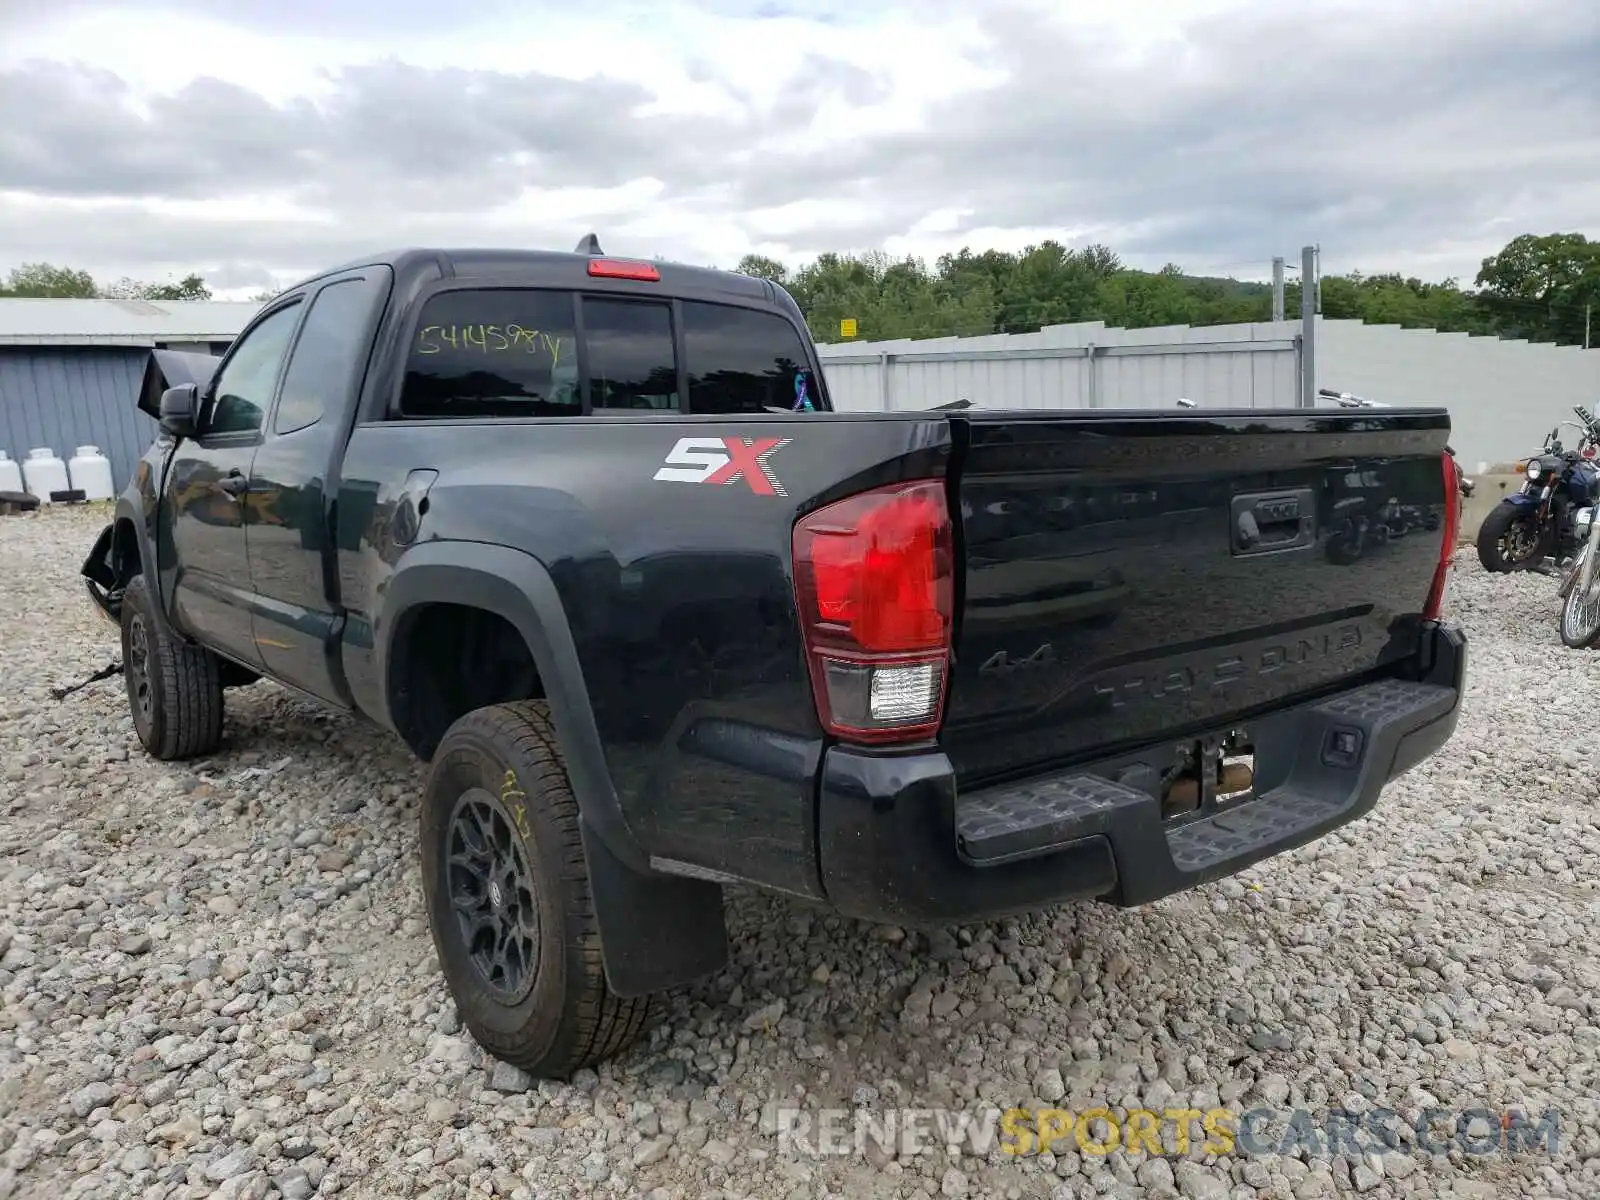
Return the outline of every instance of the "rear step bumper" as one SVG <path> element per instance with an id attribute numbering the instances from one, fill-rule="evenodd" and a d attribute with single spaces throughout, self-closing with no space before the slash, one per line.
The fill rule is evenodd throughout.
<path id="1" fill-rule="evenodd" d="M 1156 797 L 1113 780 L 1130 756 L 1057 775 L 959 795 L 949 761 L 940 751 L 897 756 L 833 747 L 825 758 L 819 813 L 819 839 L 823 885 L 832 904 L 849 915 L 884 921 L 934 923 L 981 919 L 1093 896 L 1131 907 L 1233 874 L 1267 857 L 1302 845 L 1371 811 L 1386 783 L 1435 752 L 1455 730 L 1466 664 L 1466 637 L 1454 627 L 1432 626 L 1410 677 L 1373 682 L 1247 723 L 1255 742 L 1257 791 L 1249 800 L 1186 823 L 1164 820 Z"/>

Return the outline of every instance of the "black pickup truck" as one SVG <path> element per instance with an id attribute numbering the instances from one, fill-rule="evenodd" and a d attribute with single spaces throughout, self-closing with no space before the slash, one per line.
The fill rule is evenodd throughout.
<path id="1" fill-rule="evenodd" d="M 836 412 L 798 306 L 780 286 L 737 274 L 605 257 L 591 237 L 576 253 L 410 250 L 359 261 L 305 281 L 266 304 L 220 361 L 154 353 L 140 403 L 161 429 L 83 568 L 91 596 L 122 629 L 127 690 L 139 740 L 158 759 L 208 755 L 222 745 L 224 689 L 267 678 L 394 731 L 428 764 L 420 837 L 422 877 L 442 967 L 468 1027 L 489 1052 L 556 1077 L 616 1052 L 643 1028 L 652 994 L 717 970 L 726 960 L 723 885 L 751 883 L 884 923 L 947 924 L 1090 898 L 1136 906 L 1227 875 L 1364 815 L 1386 782 L 1436 750 L 1453 732 L 1465 669 L 1464 636 L 1439 618 L 1459 513 L 1444 410 Z M 1327 554 L 1340 512 L 1374 494 L 1428 518 L 1367 554 Z"/>

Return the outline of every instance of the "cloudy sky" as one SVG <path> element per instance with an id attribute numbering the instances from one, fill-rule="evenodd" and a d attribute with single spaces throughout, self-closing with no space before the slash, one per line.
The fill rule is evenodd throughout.
<path id="1" fill-rule="evenodd" d="M 1600 231 L 1600 11 L 1597 0 L 738 0 L 597 0 L 549 7 L 534 0 L 0 0 L 0 268 L 39 259 L 153 280 L 197 270 L 226 294 L 242 296 L 371 249 L 414 243 L 569 247 L 593 227 L 608 250 L 729 266 L 751 250 L 797 263 L 824 250 L 882 249 L 931 257 L 964 244 L 1012 249 L 1043 238 L 1107 243 L 1134 265 L 1259 277 L 1306 242 L 1322 243 L 1325 271 L 1390 270 L 1471 281 L 1480 259 L 1520 232 Z"/>

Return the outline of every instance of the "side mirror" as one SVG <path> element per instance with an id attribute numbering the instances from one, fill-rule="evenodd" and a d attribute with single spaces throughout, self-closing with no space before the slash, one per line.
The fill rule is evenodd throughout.
<path id="1" fill-rule="evenodd" d="M 167 388 L 162 394 L 159 409 L 159 422 L 163 430 L 176 439 L 195 436 L 198 411 L 198 386 L 190 383 Z"/>

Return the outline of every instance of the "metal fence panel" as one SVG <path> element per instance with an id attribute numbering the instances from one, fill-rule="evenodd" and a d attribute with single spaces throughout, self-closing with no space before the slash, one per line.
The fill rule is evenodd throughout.
<path id="1" fill-rule="evenodd" d="M 916 410 L 967 399 L 977 407 L 1035 409 L 1095 407 L 1154 408 L 1172 406 L 1183 395 L 1215 407 L 1263 407 L 1295 404 L 1297 392 L 1296 324 L 1276 323 L 1196 329 L 1184 326 L 1128 331 L 1092 322 L 1047 328 L 1027 334 L 826 345 L 818 348 L 830 391 L 838 408 L 854 411 Z"/>
<path id="2" fill-rule="evenodd" d="M 840 409 L 871 411 L 922 409 L 963 399 L 988 408 L 1165 408 L 1185 396 L 1205 407 L 1294 408 L 1300 401 L 1300 321 L 1193 328 L 1180 326 L 1125 331 L 1096 322 L 1048 328 L 1029 334 L 824 345 L 818 348 L 831 393 Z M 1395 406 L 1443 406 L 1452 414 L 1452 441 L 1469 470 L 1536 451 L 1547 431 L 1580 403 L 1600 410 L 1600 351 L 1317 318 L 1315 385 L 1352 392 Z"/>
<path id="3" fill-rule="evenodd" d="M 1469 472 L 1537 451 L 1550 427 L 1571 417 L 1574 404 L 1600 410 L 1600 351 L 1462 334 L 1366 325 L 1359 321 L 1318 319 L 1317 386 L 1349 391 L 1394 405 L 1443 406 L 1451 412 L 1451 441 Z M 1570 441 L 1574 435 L 1570 429 L 1563 434 Z"/>

